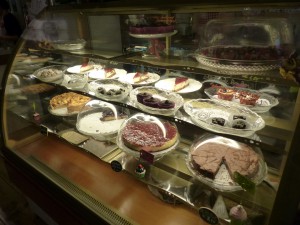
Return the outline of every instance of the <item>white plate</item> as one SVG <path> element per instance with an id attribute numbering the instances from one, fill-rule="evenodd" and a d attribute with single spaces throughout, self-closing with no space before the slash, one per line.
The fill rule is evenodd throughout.
<path id="1" fill-rule="evenodd" d="M 105 70 L 103 69 L 97 69 L 99 70 L 95 69 L 97 70 L 93 70 L 88 74 L 89 78 L 94 79 L 115 79 L 121 76 L 123 76 L 127 74 L 127 71 L 123 69 L 114 69 L 116 73 L 116 74 L 109 78 L 106 78 L 105 75 Z"/>
<path id="2" fill-rule="evenodd" d="M 130 85 L 139 86 L 143 86 L 152 84 L 156 82 L 160 79 L 160 76 L 158 74 L 152 73 L 148 73 L 149 77 L 148 79 L 139 83 L 134 83 L 133 79 L 136 73 L 126 73 L 128 74 L 119 77 L 119 80 L 125 82 L 132 84 Z"/>
<path id="3" fill-rule="evenodd" d="M 102 66 L 100 65 L 94 65 L 94 68 L 90 70 L 82 72 L 81 73 L 80 69 L 82 65 L 78 65 L 70 67 L 67 69 L 68 74 L 69 73 L 78 73 L 82 74 L 85 73 L 89 73 L 93 71 L 98 69 L 102 69 Z"/>
<path id="4" fill-rule="evenodd" d="M 265 124 L 264 120 L 256 113 L 250 110 L 249 108 L 235 105 L 230 102 L 222 102 L 214 100 L 206 99 L 196 99 L 188 101 L 184 105 L 184 109 L 191 118 L 192 121 L 197 125 L 203 128 L 214 132 L 235 135 L 235 136 L 248 137 L 252 136 L 255 132 L 264 128 Z M 243 129 L 232 128 L 232 126 L 239 121 L 245 123 L 247 128 Z M 220 118 L 224 119 L 224 126 L 212 123 L 212 118 Z M 244 119 L 234 119 L 233 116 L 244 117 Z"/>
<path id="5" fill-rule="evenodd" d="M 182 94 L 194 92 L 200 90 L 202 86 L 202 83 L 196 80 L 192 79 L 189 78 L 189 85 L 186 87 L 176 92 L 177 93 Z M 176 78 L 169 78 L 161 80 L 156 83 L 155 82 L 155 87 L 161 89 L 168 91 L 173 91 L 174 86 Z"/>

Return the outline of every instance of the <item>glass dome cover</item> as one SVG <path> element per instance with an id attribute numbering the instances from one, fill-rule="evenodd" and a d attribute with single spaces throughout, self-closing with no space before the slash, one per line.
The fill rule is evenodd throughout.
<path id="1" fill-rule="evenodd" d="M 77 119 L 76 127 L 79 132 L 86 135 L 90 136 L 98 140 L 105 140 L 115 138 L 121 125 L 129 115 L 129 112 L 122 108 L 106 102 L 98 100 L 92 100 L 86 104 L 78 114 Z"/>
<path id="2" fill-rule="evenodd" d="M 139 158 L 141 152 L 145 151 L 152 154 L 155 160 L 159 159 L 173 150 L 174 150 L 179 143 L 179 134 L 176 126 L 174 123 L 157 118 L 157 117 L 141 113 L 137 113 L 126 120 L 122 125 L 118 133 L 117 142 L 118 146 L 124 151 L 129 154 L 135 157 Z"/>
<path id="3" fill-rule="evenodd" d="M 264 71 L 278 68 L 281 59 L 287 57 L 292 50 L 291 48 L 293 41 L 292 27 L 286 19 L 282 18 L 277 18 L 263 19 L 250 17 L 248 18 L 219 19 L 209 21 L 204 28 L 203 35 L 199 48 L 196 52 L 195 58 L 201 63 L 206 66 L 222 69 L 244 71 Z"/>

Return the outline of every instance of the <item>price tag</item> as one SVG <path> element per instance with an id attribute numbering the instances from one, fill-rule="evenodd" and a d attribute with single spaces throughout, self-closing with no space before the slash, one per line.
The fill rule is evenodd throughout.
<path id="1" fill-rule="evenodd" d="M 111 163 L 111 167 L 115 172 L 119 172 L 122 171 L 123 168 L 122 167 L 121 163 L 115 160 L 114 159 Z"/>
<path id="2" fill-rule="evenodd" d="M 141 159 L 149 163 L 149 164 L 153 164 L 154 160 L 154 155 L 146 151 L 142 150 L 140 152 L 140 159 Z"/>
<path id="3" fill-rule="evenodd" d="M 216 225 L 219 224 L 219 220 L 216 214 L 209 208 L 205 207 L 201 207 L 199 210 L 199 214 L 202 219 L 208 223 L 212 225 Z"/>

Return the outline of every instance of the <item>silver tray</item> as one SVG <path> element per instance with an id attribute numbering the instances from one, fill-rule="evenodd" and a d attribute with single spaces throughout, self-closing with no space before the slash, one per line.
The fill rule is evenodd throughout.
<path id="1" fill-rule="evenodd" d="M 209 98 L 224 102 L 228 102 L 227 100 L 219 99 L 217 93 L 219 88 L 224 88 L 231 89 L 235 91 L 243 91 L 248 92 L 252 94 L 256 94 L 260 96 L 255 105 L 248 105 L 240 104 L 238 98 L 237 100 L 234 96 L 233 98 L 230 102 L 234 104 L 241 105 L 247 107 L 253 111 L 257 113 L 262 113 L 267 112 L 273 107 L 279 104 L 279 103 L 278 99 L 271 95 L 254 90 L 250 89 L 233 87 L 211 87 L 204 90 L 205 93 Z"/>
<path id="2" fill-rule="evenodd" d="M 212 51 L 218 48 L 229 49 L 237 52 L 243 47 L 239 46 L 212 46 L 210 47 L 206 47 L 199 50 L 193 55 L 199 63 L 209 67 L 213 67 L 216 69 L 233 71 L 246 72 L 262 72 L 272 70 L 279 68 L 280 64 L 280 57 L 273 59 L 266 60 L 264 57 L 258 59 L 248 60 L 242 58 L 241 56 L 240 59 L 229 59 L 224 56 L 223 58 L 211 57 L 202 53 L 208 51 Z M 254 48 L 260 51 L 267 49 L 260 46 L 251 46 L 251 48 Z M 240 53 L 235 53 L 238 55 Z"/>
<path id="3" fill-rule="evenodd" d="M 192 154 L 194 150 L 204 143 L 222 143 L 228 145 L 237 146 L 238 150 L 243 144 L 238 142 L 231 139 L 213 135 L 203 135 L 191 145 L 190 150 L 188 154 L 186 163 L 188 168 L 195 178 L 207 185 L 219 191 L 226 192 L 231 192 L 236 191 L 243 190 L 241 186 L 235 182 L 234 182 L 229 173 L 224 163 L 223 162 L 219 170 L 214 179 L 205 176 L 198 171 L 195 167 L 192 162 Z M 263 181 L 267 174 L 267 166 L 263 158 L 262 154 L 258 148 L 252 149 L 258 154 L 259 158 L 259 165 L 257 173 L 253 176 L 250 180 L 256 184 L 254 185 L 259 185 Z"/>
<path id="4" fill-rule="evenodd" d="M 130 100 L 133 104 L 135 106 L 146 112 L 153 114 L 164 115 L 174 115 L 177 111 L 183 105 L 184 101 L 182 97 L 178 94 L 161 90 L 151 86 L 143 86 L 145 87 L 140 87 L 135 89 L 130 92 Z M 137 97 L 135 96 L 140 93 L 148 93 L 152 95 L 152 96 L 161 100 L 169 100 L 174 102 L 175 103 L 175 107 L 171 109 L 161 109 L 148 106 L 145 105 L 137 101 Z"/>
<path id="5" fill-rule="evenodd" d="M 247 107 L 239 106 L 230 102 L 222 102 L 214 100 L 206 99 L 196 99 L 188 101 L 184 105 L 184 109 L 191 118 L 192 122 L 199 126 L 203 128 L 214 132 L 221 133 L 229 134 L 237 136 L 246 137 L 252 136 L 256 131 L 263 129 L 265 125 L 265 121 L 256 113 L 252 111 Z M 224 119 L 224 126 L 212 123 L 212 118 L 220 118 Z M 238 129 L 232 127 L 234 124 L 240 122 L 246 124 L 246 129 Z M 234 119 L 233 116 L 244 117 L 243 119 L 240 118 Z"/>

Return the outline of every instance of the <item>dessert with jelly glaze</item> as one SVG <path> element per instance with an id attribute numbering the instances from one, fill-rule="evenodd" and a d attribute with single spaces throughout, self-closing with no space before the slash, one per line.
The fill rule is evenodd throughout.
<path id="1" fill-rule="evenodd" d="M 116 72 L 115 69 L 111 68 L 105 68 L 104 70 L 105 74 L 105 78 L 110 78 L 114 76 L 115 74 L 116 76 Z"/>
<path id="2" fill-rule="evenodd" d="M 152 95 L 146 92 L 141 92 L 136 95 L 137 100 L 139 103 L 143 103 L 143 101 L 144 99 L 152 97 Z"/>
<path id="3" fill-rule="evenodd" d="M 121 137 L 124 145 L 133 150 L 140 151 L 142 150 L 150 152 L 156 152 L 164 150 L 169 148 L 175 144 L 178 138 L 178 132 L 175 126 L 168 122 L 162 122 L 156 123 L 148 121 L 135 121 L 125 125 L 124 129 L 122 131 L 122 135 Z"/>
<path id="4" fill-rule="evenodd" d="M 167 100 L 163 100 L 158 103 L 158 108 L 163 109 L 171 109 L 175 107 L 175 103 L 173 101 Z"/>

